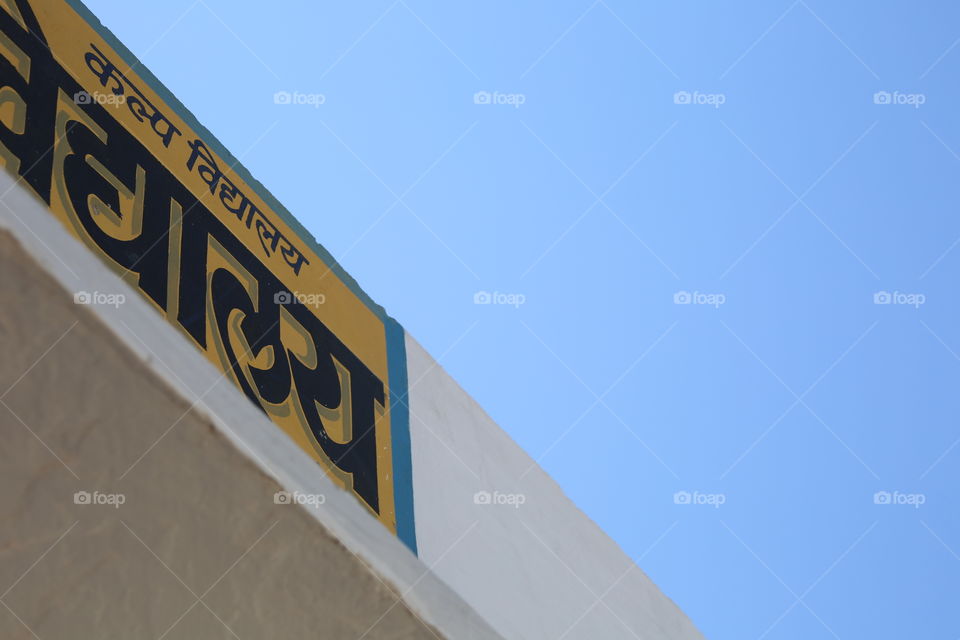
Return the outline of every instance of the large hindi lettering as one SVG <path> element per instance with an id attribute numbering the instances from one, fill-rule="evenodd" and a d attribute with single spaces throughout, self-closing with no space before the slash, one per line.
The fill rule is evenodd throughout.
<path id="1" fill-rule="evenodd" d="M 92 29 L 61 0 L 7 0 L 0 4 L 0 162 L 34 191 L 75 236 L 158 309 L 254 402 L 342 486 L 353 491 L 369 510 L 413 548 L 411 497 L 404 499 L 406 512 L 398 514 L 396 492 L 410 492 L 407 475 L 395 474 L 395 462 L 410 452 L 394 450 L 392 429 L 402 428 L 400 408 L 391 406 L 392 367 L 405 366 L 382 316 L 333 273 L 329 267 L 200 136 Z M 320 306 L 301 303 L 301 293 L 312 289 L 328 302 Z M 118 102 L 77 99 L 99 90 L 124 99 Z M 33 11 L 40 4 L 58 7 L 57 11 Z"/>

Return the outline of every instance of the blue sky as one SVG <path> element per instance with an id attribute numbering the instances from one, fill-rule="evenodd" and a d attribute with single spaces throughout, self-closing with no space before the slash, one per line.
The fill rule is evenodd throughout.
<path id="1" fill-rule="evenodd" d="M 383 304 L 681 607 L 709 638 L 958 638 L 956 597 L 960 590 L 959 446 L 960 326 L 958 319 L 960 124 L 956 79 L 960 66 L 960 5 L 950 2 L 743 1 L 731 3 L 604 0 L 446 3 L 411 0 L 328 3 L 286 0 L 268 5 L 217 0 L 171 0 L 150 5 L 87 0 L 87 5 L 302 222 L 379 303 Z M 523 305 L 473 304 L 479 291 L 522 295 Z M 301 104 L 275 104 L 276 92 L 302 93 Z"/>

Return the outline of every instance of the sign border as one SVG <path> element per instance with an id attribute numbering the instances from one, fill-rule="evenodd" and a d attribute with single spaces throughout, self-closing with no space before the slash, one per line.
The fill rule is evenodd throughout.
<path id="1" fill-rule="evenodd" d="M 220 156 L 293 231 L 306 244 L 321 258 L 335 276 L 384 323 L 390 395 L 394 495 L 397 537 L 416 555 L 417 547 L 415 524 L 409 410 L 406 398 L 408 387 L 407 365 L 404 329 L 397 321 L 388 315 L 383 307 L 372 300 L 356 281 L 298 220 L 187 108 L 80 0 L 61 0 L 69 6 L 101 37 L 105 40 L 130 68 L 136 67 L 136 73 L 165 101 L 166 105 L 203 139 L 207 146 Z"/>

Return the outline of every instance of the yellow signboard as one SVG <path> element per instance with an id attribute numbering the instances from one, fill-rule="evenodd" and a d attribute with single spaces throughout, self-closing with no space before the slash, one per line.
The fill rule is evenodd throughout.
<path id="1" fill-rule="evenodd" d="M 407 409 L 405 404 L 406 368 L 402 329 L 353 284 L 352 280 L 232 158 L 152 76 L 143 71 L 135 59 L 74 0 L 0 0 L 0 163 L 36 192 L 70 231 L 162 313 L 341 486 L 352 491 L 375 516 L 415 550 Z"/>

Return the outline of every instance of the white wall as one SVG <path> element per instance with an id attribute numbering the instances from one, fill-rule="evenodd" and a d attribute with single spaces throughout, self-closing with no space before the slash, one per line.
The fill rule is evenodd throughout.
<path id="1" fill-rule="evenodd" d="M 307 637 L 290 629 L 310 621 L 312 637 L 359 637 L 353 630 L 363 614 L 377 623 L 365 638 L 434 638 L 434 633 L 413 624 L 406 628 L 390 619 L 397 610 L 408 610 L 450 640 L 496 640 L 499 636 L 454 592 L 441 581 L 351 495 L 334 484 L 314 461 L 260 411 L 143 298 L 70 234 L 34 194 L 0 168 L 0 263 L 7 232 L 26 251 L 43 287 L 4 268 L 7 289 L 21 289 L 49 306 L 41 307 L 23 295 L 18 311 L 35 309 L 37 316 L 33 331 L 14 332 L 11 293 L 0 297 L 7 303 L 0 319 L 0 335 L 9 338 L 7 358 L 0 365 L 1 389 L 8 389 L 32 363 L 37 367 L 6 398 L 34 429 L 46 429 L 38 437 L 53 444 L 48 451 L 0 404 L 0 428 L 9 431 L 4 490 L 0 491 L 0 513 L 6 514 L 4 535 L 0 535 L 0 574 L 10 586 L 73 520 L 83 520 L 62 546 L 88 529 L 102 533 L 90 511 L 73 513 L 74 490 L 105 490 L 157 437 L 159 444 L 143 458 L 144 473 L 126 475 L 122 491 L 132 492 L 128 503 L 110 518 L 126 518 L 136 531 L 136 505 L 148 507 L 142 529 L 167 538 L 152 544 L 183 576 L 192 567 L 205 567 L 227 547 L 199 540 L 205 533 L 237 536 L 240 522 L 251 509 L 272 510 L 275 482 L 288 491 L 325 496 L 323 505 L 302 507 L 312 523 L 261 545 L 279 555 L 256 566 L 246 596 L 215 606 L 242 638 Z M 161 599 L 158 591 L 137 610 L 129 603 L 147 580 L 160 575 L 166 582 L 153 584 L 154 591 L 166 587 L 190 595 L 140 544 L 121 527 L 116 530 L 124 547 L 103 543 L 105 566 L 119 566 L 120 579 L 97 583 L 104 591 L 94 590 L 91 575 L 55 574 L 30 592 L 21 584 L 6 597 L 42 638 L 80 637 L 157 637 L 191 601 L 167 618 L 154 620 Z M 74 347 L 96 364 L 85 367 L 87 379 L 97 379 L 109 353 L 121 352 L 131 371 L 146 370 L 157 383 L 152 396 L 143 388 L 116 388 L 118 403 L 98 386 L 84 399 L 68 394 L 78 384 L 64 372 L 83 364 L 68 351 L 75 332 L 81 340 Z M 124 617 L 87 627 L 62 615 L 93 599 L 98 607 L 109 594 L 117 594 Z M 72 294 L 79 291 L 124 293 L 122 305 L 85 305 L 70 336 L 46 326 L 57 320 L 69 327 L 74 318 L 54 305 L 79 313 Z M 88 451 L 69 451 L 106 430 L 107 416 L 122 417 L 119 400 L 143 413 L 118 423 L 135 447 L 119 435 Z M 347 605 L 318 606 L 326 591 L 339 589 L 344 597 L 373 598 L 383 606 L 363 613 Z M 179 406 L 172 418 L 151 427 L 146 416 L 153 396 L 163 396 L 170 406 Z M 0 607 L 0 638 L 32 638 L 26 628 Z M 188 447 L 162 452 L 182 435 L 204 440 L 187 456 Z M 226 631 L 214 620 L 208 633 L 184 631 L 167 637 L 217 637 Z M 21 494 L 32 489 L 45 496 L 27 513 Z M 62 480 L 52 499 L 37 479 L 55 476 Z M 112 339 L 95 343 L 80 330 L 89 324 Z M 16 467 L 10 460 L 31 461 L 20 442 L 31 444 L 38 464 Z M 69 585 L 51 609 L 49 597 L 58 580 Z M 167 491 L 161 491 L 161 471 L 147 466 L 166 460 Z M 50 451 L 66 456 L 78 479 L 61 466 Z M 229 451 L 215 467 L 209 457 L 216 446 Z M 49 416 L 73 416 L 68 421 L 32 416 L 27 410 L 42 410 Z M 200 595 L 218 575 L 214 571 L 210 580 L 190 586 Z M 217 566 L 220 572 L 243 551 L 243 546 Z M 77 548 L 78 560 L 89 563 L 89 547 Z M 180 480 L 195 482 L 193 491 L 173 487 Z M 292 605 L 303 596 L 312 609 L 307 612 Z M 48 394 L 41 399 L 27 389 L 32 384 Z M 213 520 L 196 520 L 197 512 L 213 513 Z M 15 359 L 13 346 L 32 347 Z M 61 516 L 47 528 L 39 518 Z M 227 496 L 207 495 L 227 485 Z M 135 475 L 148 489 L 138 495 Z M 43 354 L 62 333 L 64 341 Z M 270 634 L 257 625 L 275 623 Z M 133 376 L 122 372 L 116 377 L 127 382 Z M 37 569 L 56 567 L 46 559 Z M 160 569 L 143 575 L 140 566 Z M 247 543 L 267 527 L 269 518 Z M 341 556 L 325 555 L 335 548 Z"/>
<path id="2" fill-rule="evenodd" d="M 683 612 L 658 589 L 625 553 L 564 495 L 558 485 L 481 409 L 409 334 L 406 340 L 410 385 L 410 417 L 416 527 L 420 558 L 506 638 L 530 640 L 568 638 L 591 640 L 615 638 L 654 638 L 665 640 L 690 640 L 703 638 Z M 474 503 L 477 491 L 522 495 L 522 505 Z"/>
<path id="3" fill-rule="evenodd" d="M 106 306 L 89 307 L 144 366 L 192 404 L 195 389 L 212 389 L 193 409 L 209 418 L 215 429 L 265 473 L 290 491 L 327 494 L 326 507 L 309 511 L 335 537 L 403 595 L 404 603 L 449 638 L 493 638 L 487 623 L 506 639 L 583 638 L 594 640 L 635 637 L 680 640 L 702 638 L 689 620 L 594 523 L 575 507 L 549 477 L 529 458 L 413 339 L 407 336 L 410 417 L 416 525 L 420 562 L 414 557 L 349 495 L 337 489 L 298 447 L 228 384 L 217 384 L 220 374 L 151 307 L 73 238 L 33 195 L 0 170 L 0 222 L 66 291 L 127 291 L 127 303 L 116 309 Z M 476 505 L 473 496 L 479 491 L 523 494 L 526 502 L 518 508 L 506 505 Z"/>

